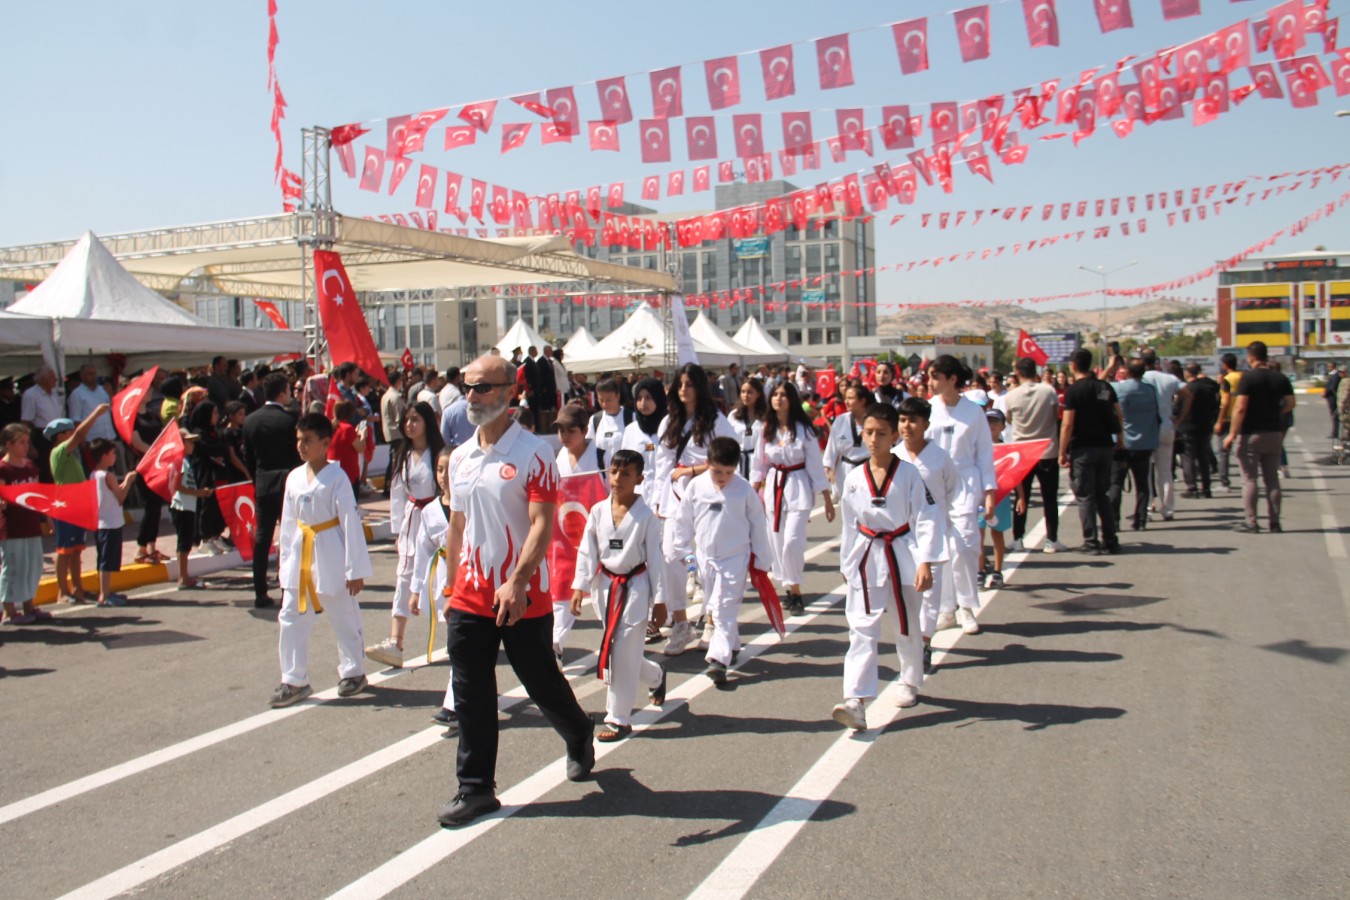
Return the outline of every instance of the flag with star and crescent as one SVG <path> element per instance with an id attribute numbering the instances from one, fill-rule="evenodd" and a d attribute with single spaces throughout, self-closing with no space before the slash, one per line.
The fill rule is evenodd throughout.
<path id="1" fill-rule="evenodd" d="M 23 507 L 77 527 L 93 530 L 98 529 L 98 502 L 95 482 L 91 479 L 77 484 L 61 485 L 32 483 L 0 484 L 0 500 Z"/>

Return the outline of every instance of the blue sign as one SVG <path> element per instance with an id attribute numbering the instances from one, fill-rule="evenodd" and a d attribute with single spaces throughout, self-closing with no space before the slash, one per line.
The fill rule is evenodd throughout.
<path id="1" fill-rule="evenodd" d="M 820 304 L 826 302 L 826 291 L 823 289 L 810 289 L 802 291 L 802 302 L 810 304 Z"/>
<path id="2" fill-rule="evenodd" d="M 733 240 L 733 250 L 737 259 L 756 259 L 768 257 L 770 239 L 766 236 L 755 237 Z"/>

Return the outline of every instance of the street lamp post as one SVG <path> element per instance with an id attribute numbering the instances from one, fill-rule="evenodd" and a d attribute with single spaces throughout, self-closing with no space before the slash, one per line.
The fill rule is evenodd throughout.
<path id="1" fill-rule="evenodd" d="M 1099 332 L 1099 339 L 1102 367 L 1106 366 L 1106 349 L 1107 343 L 1106 338 L 1108 291 L 1108 280 L 1110 276 L 1138 264 L 1136 260 L 1110 270 L 1104 270 L 1101 266 L 1091 267 L 1080 265 L 1079 269 L 1098 276 L 1102 279 L 1102 301 L 1101 320 Z"/>

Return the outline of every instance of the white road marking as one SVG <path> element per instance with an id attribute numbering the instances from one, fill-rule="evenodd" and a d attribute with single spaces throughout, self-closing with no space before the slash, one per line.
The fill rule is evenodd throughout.
<path id="1" fill-rule="evenodd" d="M 1321 521 L 1328 557 L 1333 560 L 1344 560 L 1350 558 L 1331 499 L 1331 495 L 1325 480 L 1318 469 L 1315 458 L 1298 432 L 1289 432 L 1293 437 L 1293 443 L 1307 465 L 1307 469 L 1321 513 Z M 1341 597 L 1346 615 L 1350 620 L 1350 565 L 1333 563 L 1331 570 L 1341 591 Z"/>

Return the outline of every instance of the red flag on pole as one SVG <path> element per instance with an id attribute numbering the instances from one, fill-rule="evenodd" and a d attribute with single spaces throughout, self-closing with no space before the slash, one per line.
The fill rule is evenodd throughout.
<path id="1" fill-rule="evenodd" d="M 355 362 L 367 376 L 388 386 L 387 378 L 365 318 L 344 268 L 339 254 L 331 251 L 314 250 L 315 279 L 318 297 L 318 310 L 334 366 L 347 361 Z"/>
<path id="2" fill-rule="evenodd" d="M 410 371 L 414 366 L 415 360 L 410 348 L 405 347 L 400 359 L 401 362 L 405 371 Z"/>
<path id="3" fill-rule="evenodd" d="M 343 399 L 342 395 L 338 387 L 338 382 L 336 376 L 331 373 L 328 377 L 325 399 L 325 417 L 332 419 L 336 403 Z"/>
<path id="4" fill-rule="evenodd" d="M 994 461 L 997 487 L 995 493 L 995 504 L 999 503 L 1021 483 L 1041 459 L 1046 450 L 1052 444 L 1050 439 L 1010 443 L 999 443 L 994 445 Z"/>
<path id="5" fill-rule="evenodd" d="M 275 304 L 270 301 L 255 299 L 254 302 L 258 308 L 278 329 L 287 330 L 289 326 Z"/>
<path id="6" fill-rule="evenodd" d="M 1024 330 L 1019 330 L 1016 352 L 1018 358 L 1030 358 L 1038 365 L 1044 365 L 1049 361 L 1049 356 L 1031 336 Z"/>
<path id="7" fill-rule="evenodd" d="M 134 380 L 114 396 L 111 405 L 112 416 L 115 429 L 124 442 L 130 443 L 137 415 L 144 399 L 158 370 L 158 366 L 155 366 Z"/>
<path id="8" fill-rule="evenodd" d="M 145 485 L 167 501 L 172 499 L 178 469 L 183 462 L 186 450 L 181 434 L 176 422 L 169 422 L 135 467 Z"/>
<path id="9" fill-rule="evenodd" d="M 75 526 L 95 531 L 98 526 L 97 491 L 95 482 L 91 479 L 74 484 L 59 485 L 32 483 L 0 484 L 0 499 Z"/>
<path id="10" fill-rule="evenodd" d="M 555 518 L 549 550 L 548 563 L 552 599 L 556 602 L 568 601 L 571 597 L 571 586 L 575 572 L 577 554 L 591 506 L 607 497 L 607 486 L 603 476 L 598 471 L 560 477 Z"/>
<path id="11" fill-rule="evenodd" d="M 236 484 L 218 485 L 215 489 L 216 499 L 226 525 L 229 528 L 231 539 L 244 562 L 252 561 L 255 529 L 256 525 L 256 511 L 254 485 L 250 482 L 241 482 Z"/>

